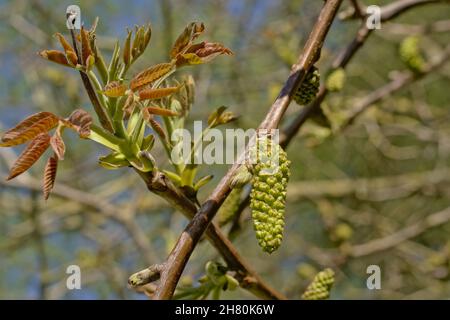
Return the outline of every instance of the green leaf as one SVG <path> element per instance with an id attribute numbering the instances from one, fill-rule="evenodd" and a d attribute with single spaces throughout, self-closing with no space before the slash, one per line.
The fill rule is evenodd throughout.
<path id="1" fill-rule="evenodd" d="M 130 164 L 123 154 L 122 154 L 118 152 L 114 152 L 110 154 L 99 158 L 99 164 L 103 167 L 107 169 L 112 169 L 112 170 L 121 168 L 129 166 Z"/>

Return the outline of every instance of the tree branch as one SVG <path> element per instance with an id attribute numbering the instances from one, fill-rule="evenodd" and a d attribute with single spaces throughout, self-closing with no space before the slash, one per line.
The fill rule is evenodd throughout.
<path id="1" fill-rule="evenodd" d="M 353 123 L 355 119 L 372 105 L 377 102 L 398 91 L 410 84 L 424 77 L 439 68 L 449 60 L 450 56 L 450 46 L 448 46 L 436 60 L 431 62 L 426 66 L 424 71 L 419 74 L 415 74 L 409 71 L 403 72 L 395 77 L 395 79 L 383 86 L 372 92 L 358 102 L 353 109 L 352 113 L 350 116 L 341 127 L 342 130 Z"/>

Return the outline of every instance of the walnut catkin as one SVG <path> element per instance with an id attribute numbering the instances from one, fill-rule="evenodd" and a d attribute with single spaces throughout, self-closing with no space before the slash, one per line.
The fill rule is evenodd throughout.
<path id="1" fill-rule="evenodd" d="M 329 298 L 331 288 L 334 283 L 334 272 L 332 269 L 328 268 L 317 274 L 302 296 L 303 299 L 308 300 L 324 300 Z"/>
<path id="2" fill-rule="evenodd" d="M 252 210 L 252 217 L 257 240 L 263 251 L 270 253 L 278 249 L 281 244 L 283 236 L 286 192 L 287 186 L 290 173 L 289 169 L 290 163 L 285 152 L 278 144 L 274 145 L 272 141 L 266 138 L 259 138 L 256 144 L 257 148 L 255 163 L 253 167 L 253 178 L 252 183 L 253 187 L 250 196 L 250 206 Z"/>
<path id="3" fill-rule="evenodd" d="M 300 105 L 306 105 L 310 103 L 310 102 L 314 100 L 319 90 L 320 84 L 320 74 L 317 68 L 312 66 L 306 75 L 304 80 L 294 95 L 293 99 Z"/>
<path id="4" fill-rule="evenodd" d="M 417 73 L 421 73 L 425 66 L 425 61 L 422 56 L 420 52 L 419 45 L 419 38 L 416 36 L 409 36 L 403 40 L 400 46 L 399 52 L 402 60 L 410 70 Z"/>

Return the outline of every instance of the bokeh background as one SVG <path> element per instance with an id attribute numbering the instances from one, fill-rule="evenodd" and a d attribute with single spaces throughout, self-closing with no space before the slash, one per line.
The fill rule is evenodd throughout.
<path id="1" fill-rule="evenodd" d="M 248 209 L 242 215 L 239 231 L 232 240 L 240 252 L 269 283 L 292 299 L 298 299 L 315 273 L 325 267 L 334 268 L 337 278 L 331 299 L 450 299 L 450 215 L 432 215 L 450 207 L 450 64 L 443 64 L 440 68 L 372 105 L 344 131 L 327 128 L 309 120 L 287 149 L 292 165 L 292 176 L 289 189 L 284 243 L 278 251 L 269 256 L 260 250 L 254 236 Z M 229 127 L 253 128 L 257 125 L 277 95 L 310 31 L 323 2 L 315 0 L 188 0 L 71 1 L 0 1 L 0 131 L 4 131 L 28 115 L 44 110 L 66 117 L 78 106 L 92 112 L 77 72 L 40 59 L 36 51 L 58 47 L 54 32 L 66 33 L 65 10 L 70 3 L 80 5 L 83 23 L 89 27 L 97 15 L 101 19 L 97 31 L 99 45 L 106 56 L 110 56 L 116 37 L 123 41 L 127 27 L 151 22 L 153 33 L 150 46 L 133 68 L 131 74 L 143 68 L 166 60 L 169 48 L 178 34 L 190 21 L 203 21 L 207 28 L 204 38 L 222 42 L 234 51 L 234 57 L 218 57 L 213 63 L 182 71 L 193 75 L 197 86 L 195 104 L 189 120 L 204 120 L 217 106 L 226 105 L 241 118 Z M 107 171 L 97 165 L 97 158 L 106 150 L 67 131 L 65 138 L 68 150 L 59 170 L 55 193 L 45 203 L 39 190 L 44 161 L 40 161 L 21 179 L 5 183 L 10 166 L 22 148 L 0 149 L 0 299 L 146 299 L 145 295 L 127 287 L 127 277 L 150 264 L 163 261 L 188 221 L 158 197 L 148 193 L 143 183 L 129 170 Z M 435 3 L 411 10 L 376 30 L 348 66 L 344 90 L 327 96 L 324 107 L 331 121 L 344 118 L 359 101 L 406 69 L 398 53 L 399 44 L 407 36 L 417 33 L 427 61 L 434 61 L 450 41 L 450 7 L 448 3 Z M 361 22 L 335 20 L 317 65 L 324 75 L 338 52 L 352 40 Z M 194 252 L 182 279 L 186 283 L 202 277 L 206 261 L 221 260 L 208 242 L 202 242 Z M 67 290 L 65 270 L 71 264 L 80 265 L 82 273 L 82 290 Z M 370 264 L 380 265 L 382 272 L 382 290 L 368 290 L 366 269 Z M 203 166 L 200 172 L 214 174 L 215 178 L 201 192 L 200 199 L 204 199 L 226 170 L 226 165 Z M 240 289 L 223 294 L 225 298 L 253 298 L 247 291 Z M 284 120 L 283 127 L 301 110 L 293 101 Z M 392 1 L 363 0 L 363 4 L 385 4 Z M 342 10 L 349 6 L 350 1 L 343 1 Z M 161 152 L 159 161 L 164 162 L 162 148 Z"/>

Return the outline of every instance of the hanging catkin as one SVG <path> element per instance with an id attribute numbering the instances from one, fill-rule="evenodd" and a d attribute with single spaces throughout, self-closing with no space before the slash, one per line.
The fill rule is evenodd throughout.
<path id="1" fill-rule="evenodd" d="M 290 173 L 289 168 L 290 162 L 287 158 L 286 152 L 277 144 L 266 138 L 258 138 L 256 145 L 256 151 L 255 164 L 253 167 L 253 176 L 250 206 L 252 210 L 252 217 L 257 240 L 264 251 L 271 253 L 276 250 L 280 246 L 283 236 L 285 207 L 286 191 L 287 185 Z"/>
<path id="2" fill-rule="evenodd" d="M 334 272 L 332 269 L 328 268 L 317 274 L 302 296 L 303 299 L 308 300 L 324 300 L 329 298 L 331 288 L 334 283 Z"/>

